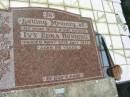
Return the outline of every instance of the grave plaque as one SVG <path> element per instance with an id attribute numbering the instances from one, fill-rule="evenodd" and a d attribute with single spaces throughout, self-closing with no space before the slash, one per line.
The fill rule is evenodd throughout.
<path id="1" fill-rule="evenodd" d="M 85 18 L 81 17 L 78 15 L 59 10 L 46 8 L 15 8 L 11 10 L 13 17 L 13 57 L 14 63 L 13 61 L 14 70 L 15 88 L 20 87 L 36 86 L 49 85 L 63 83 L 68 82 L 85 80 L 98 79 L 103 77 L 101 65 L 95 39 L 95 33 L 92 26 L 92 22 L 90 18 Z"/>

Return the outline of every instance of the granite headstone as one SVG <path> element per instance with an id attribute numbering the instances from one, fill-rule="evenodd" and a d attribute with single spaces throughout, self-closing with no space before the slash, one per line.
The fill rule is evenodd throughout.
<path id="1" fill-rule="evenodd" d="M 11 35 L 7 38 L 11 39 L 10 46 L 10 51 L 13 52 L 9 54 L 11 59 L 10 61 L 12 65 L 8 67 L 12 69 L 12 75 L 12 80 L 9 84 L 13 83 L 11 87 L 7 86 L 6 88 L 13 88 L 30 87 L 59 84 L 62 83 L 77 81 L 86 80 L 98 79 L 103 77 L 102 69 L 98 51 L 96 44 L 96 40 L 95 33 L 93 29 L 92 22 L 90 18 L 85 18 L 78 15 L 63 11 L 54 9 L 46 8 L 13 8 L 6 14 L 10 14 L 10 24 L 5 23 L 5 27 L 9 26 L 8 31 L 4 31 L 3 33 L 7 34 L 9 33 L 5 33 L 10 31 Z M 1 37 L 3 35 L 2 32 L 3 30 L 0 29 L 1 33 Z M 6 38 L 6 34 L 4 37 Z M 5 79 L 3 79 L 3 81 L 7 79 Z M 1 80 L 0 83 L 1 86 Z"/>

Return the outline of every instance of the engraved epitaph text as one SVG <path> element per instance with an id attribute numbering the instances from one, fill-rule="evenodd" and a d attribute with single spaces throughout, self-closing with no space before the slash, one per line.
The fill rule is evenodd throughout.
<path id="1" fill-rule="evenodd" d="M 14 54 L 15 72 L 16 86 L 41 85 L 58 83 L 74 81 L 80 80 L 101 78 L 102 76 L 101 64 L 100 62 L 95 39 L 95 34 L 93 30 L 91 19 L 87 18 L 84 18 L 74 14 L 66 12 L 53 9 L 31 8 L 16 8 L 18 9 L 13 9 L 13 14 L 14 46 Z"/>

